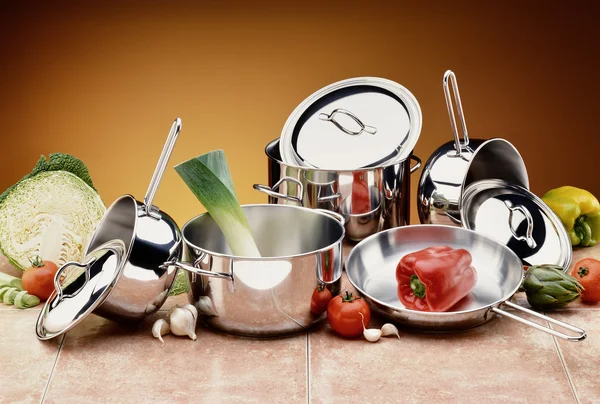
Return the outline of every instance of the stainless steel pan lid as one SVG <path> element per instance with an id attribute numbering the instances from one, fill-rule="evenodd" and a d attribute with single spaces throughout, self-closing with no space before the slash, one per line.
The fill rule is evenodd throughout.
<path id="1" fill-rule="evenodd" d="M 314 93 L 298 106 L 288 119 L 281 134 L 280 150 L 284 163 L 315 168 L 334 170 L 350 170 L 375 166 L 388 162 L 398 162 L 407 158 L 412 151 L 420 135 L 422 123 L 421 109 L 416 99 L 406 88 L 395 82 L 381 78 L 364 77 L 344 80 L 330 85 Z"/>
<path id="2" fill-rule="evenodd" d="M 489 236 L 507 246 L 516 253 L 525 265 L 548 264 L 554 264 L 562 266 L 567 271 L 572 259 L 572 249 L 567 232 L 557 216 L 540 198 L 521 186 L 496 179 L 487 179 L 474 182 L 465 189 L 460 202 L 460 208 L 461 220 L 464 227 Z"/>
<path id="3" fill-rule="evenodd" d="M 68 331 L 78 324 L 108 297 L 119 278 L 127 258 L 127 252 L 124 241 L 118 240 L 112 240 L 100 246 L 85 257 L 83 264 L 76 262 L 65 263 L 57 272 L 54 280 L 55 290 L 47 301 L 38 318 L 36 326 L 36 332 L 39 339 L 44 340 L 53 338 Z M 64 273 L 68 281 L 59 282 Z"/>

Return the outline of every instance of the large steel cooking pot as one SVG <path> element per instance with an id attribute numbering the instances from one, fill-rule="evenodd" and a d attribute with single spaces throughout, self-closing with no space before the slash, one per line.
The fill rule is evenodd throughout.
<path id="1" fill-rule="evenodd" d="M 254 337 L 277 337 L 303 332 L 326 321 L 326 313 L 311 313 L 311 303 L 315 289 L 324 285 L 334 297 L 339 294 L 342 271 L 342 241 L 345 235 L 341 217 L 331 212 L 284 205 L 242 205 L 261 256 L 258 258 L 233 256 L 225 238 L 217 224 L 207 212 L 188 221 L 181 231 L 192 264 L 177 262 L 169 263 L 187 271 L 191 286 L 189 296 L 191 303 L 196 304 L 201 300 L 210 299 L 215 313 L 206 316 L 200 311 L 200 318 L 210 327 L 238 335 Z"/>
<path id="2" fill-rule="evenodd" d="M 417 197 L 417 206 L 420 222 L 424 224 L 441 224 L 457 226 L 461 225 L 459 205 L 465 188 L 470 184 L 477 181 L 487 179 L 501 179 L 513 184 L 529 189 L 529 181 L 524 161 L 515 147 L 509 142 L 500 138 L 495 138 L 487 140 L 477 139 L 469 139 L 456 79 L 453 71 L 447 71 L 443 78 L 443 87 L 454 140 L 444 144 L 433 153 L 424 165 L 419 182 Z M 451 82 L 463 134 L 463 141 L 460 140 L 449 87 Z"/>
<path id="3" fill-rule="evenodd" d="M 359 241 L 381 230 L 408 225 L 410 218 L 410 174 L 416 171 L 421 165 L 420 159 L 411 153 L 406 159 L 399 162 L 365 169 L 341 171 L 316 169 L 283 163 L 280 153 L 279 138 L 270 142 L 265 149 L 268 160 L 268 185 L 255 184 L 253 188 L 269 195 L 269 204 L 293 204 L 314 209 L 324 209 L 341 214 L 345 220 L 346 238 L 355 241 Z M 416 161 L 415 165 L 411 167 L 411 161 Z"/>

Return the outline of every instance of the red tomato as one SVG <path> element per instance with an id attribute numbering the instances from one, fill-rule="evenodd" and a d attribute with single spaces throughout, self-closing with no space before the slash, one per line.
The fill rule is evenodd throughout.
<path id="1" fill-rule="evenodd" d="M 592 258 L 586 258 L 577 262 L 572 269 L 571 274 L 574 277 L 580 282 L 584 289 L 581 295 L 581 300 L 590 303 L 600 302 L 600 261 Z"/>
<path id="2" fill-rule="evenodd" d="M 58 269 L 57 265 L 50 261 L 45 260 L 43 261 L 37 256 L 33 262 L 32 260 L 32 267 L 25 270 L 21 279 L 23 287 L 28 293 L 37 297 L 42 301 L 46 301 L 54 290 L 54 278 Z"/>
<path id="3" fill-rule="evenodd" d="M 366 329 L 370 320 L 370 310 L 363 298 L 351 296 L 353 295 L 346 290 L 345 295 L 339 295 L 335 297 L 328 303 L 327 314 L 328 323 L 335 332 L 345 337 L 353 338 L 362 335 L 363 331 L 363 322 Z"/>
<path id="4" fill-rule="evenodd" d="M 315 314 L 322 314 L 327 310 L 328 304 L 332 298 L 331 292 L 323 285 L 319 285 L 314 291 L 312 295 L 311 302 L 311 312 Z"/>

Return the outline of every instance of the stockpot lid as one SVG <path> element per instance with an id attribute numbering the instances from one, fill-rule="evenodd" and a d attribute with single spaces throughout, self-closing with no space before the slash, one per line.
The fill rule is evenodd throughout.
<path id="1" fill-rule="evenodd" d="M 36 333 L 39 339 L 48 340 L 64 333 L 76 326 L 88 315 L 104 302 L 113 289 L 121 274 L 126 258 L 126 248 L 124 242 L 117 239 L 105 243 L 86 255 L 83 263 L 73 262 L 65 263 L 57 272 L 55 278 L 55 290 L 47 301 L 38 318 L 36 326 Z M 62 283 L 58 282 L 63 274 L 67 275 Z"/>
<path id="2" fill-rule="evenodd" d="M 380 78 L 363 77 L 344 80 L 330 85 L 312 94 L 295 109 L 284 126 L 280 139 L 280 150 L 283 161 L 287 164 L 338 171 L 372 167 L 387 163 L 395 163 L 405 160 L 411 154 L 420 135 L 422 120 L 421 109 L 415 97 L 406 88 L 395 82 Z"/>
<path id="3" fill-rule="evenodd" d="M 525 188 L 500 179 L 484 179 L 470 184 L 465 190 L 461 198 L 460 210 L 461 220 L 464 227 L 494 238 L 512 249 L 522 261 L 524 265 L 534 265 L 551 264 L 560 265 L 566 272 L 571 264 L 572 256 L 572 249 L 568 234 L 558 217 L 542 200 Z"/>

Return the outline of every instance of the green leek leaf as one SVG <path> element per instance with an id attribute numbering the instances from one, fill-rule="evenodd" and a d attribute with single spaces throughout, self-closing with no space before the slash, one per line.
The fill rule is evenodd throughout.
<path id="1" fill-rule="evenodd" d="M 175 166 L 175 170 L 215 221 L 224 235 L 233 254 L 237 256 L 252 257 L 260 257 L 260 253 L 255 243 L 246 217 L 238 201 L 233 188 L 233 182 L 231 178 L 223 150 L 215 150 Z"/>

